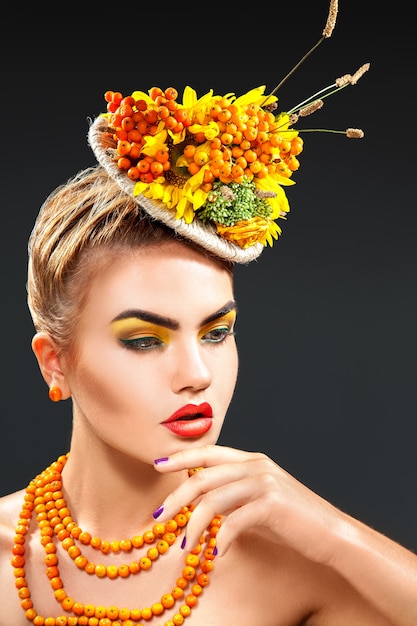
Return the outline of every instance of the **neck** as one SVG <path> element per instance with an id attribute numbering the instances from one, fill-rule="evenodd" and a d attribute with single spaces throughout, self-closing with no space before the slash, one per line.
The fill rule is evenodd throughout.
<path id="1" fill-rule="evenodd" d="M 63 471 L 63 490 L 67 505 L 74 520 L 89 532 L 109 539 L 135 535 L 140 528 L 150 527 L 155 523 L 152 514 L 163 502 L 167 495 L 177 487 L 188 475 L 184 471 L 170 474 L 159 474 L 152 465 L 133 458 L 97 440 L 93 446 L 73 437 L 69 458 Z"/>

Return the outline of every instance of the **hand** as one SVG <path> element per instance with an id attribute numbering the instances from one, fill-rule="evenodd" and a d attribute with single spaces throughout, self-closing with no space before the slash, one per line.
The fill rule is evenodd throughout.
<path id="1" fill-rule="evenodd" d="M 168 459 L 155 464 L 156 470 L 162 473 L 198 467 L 203 468 L 194 473 L 167 497 L 163 505 L 163 512 L 158 517 L 158 522 L 173 515 L 183 506 L 193 502 L 195 509 L 187 527 L 187 547 L 193 547 L 214 516 L 219 513 L 225 516 L 217 538 L 218 555 L 224 554 L 237 536 L 249 529 L 255 530 L 271 541 L 292 547 L 308 558 L 323 563 L 329 563 L 332 556 L 332 544 L 330 540 L 337 526 L 337 521 L 344 518 L 343 514 L 330 504 L 298 481 L 264 454 L 248 452 L 217 445 L 210 445 L 205 447 L 189 449 L 174 454 Z"/>

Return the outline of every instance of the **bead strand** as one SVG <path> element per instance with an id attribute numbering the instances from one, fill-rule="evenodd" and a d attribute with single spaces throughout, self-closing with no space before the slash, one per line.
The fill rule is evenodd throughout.
<path id="1" fill-rule="evenodd" d="M 84 531 L 73 521 L 62 493 L 62 482 L 53 474 L 51 482 L 46 482 L 43 487 L 37 487 L 36 492 L 35 507 L 38 523 L 42 521 L 42 534 L 51 537 L 55 534 L 78 568 L 101 578 L 107 576 L 112 579 L 120 576 L 124 578 L 151 568 L 154 561 L 167 552 L 187 523 L 191 512 L 191 507 L 184 507 L 175 517 L 164 524 L 156 523 L 151 529 L 130 539 L 108 541 L 95 537 Z M 94 564 L 83 555 L 80 548 L 75 544 L 77 539 L 82 545 L 89 545 L 105 554 L 112 552 L 116 553 L 122 551 L 127 552 L 141 548 L 145 545 L 156 543 L 155 547 L 150 547 L 147 552 L 139 561 L 133 561 L 129 564 L 113 565 Z M 61 457 L 61 462 L 65 464 L 67 457 Z"/>
<path id="2" fill-rule="evenodd" d="M 185 556 L 183 569 L 171 591 L 162 595 L 160 600 L 147 607 L 131 609 L 80 603 L 66 593 L 63 582 L 59 574 L 58 559 L 53 541 L 54 534 L 63 542 L 70 537 L 68 535 L 61 539 L 58 534 L 70 532 L 68 528 L 70 515 L 64 503 L 58 510 L 58 518 L 66 521 L 56 533 L 56 526 L 62 522 L 54 524 L 47 514 L 51 512 L 52 519 L 56 516 L 53 503 L 60 499 L 48 496 L 51 492 L 58 496 L 62 486 L 61 472 L 69 455 L 61 456 L 27 486 L 21 511 L 15 532 L 11 563 L 14 568 L 15 583 L 22 608 L 25 612 L 26 618 L 36 626 L 145 626 L 139 620 L 148 621 L 163 614 L 165 610 L 173 608 L 178 601 L 184 600 L 172 618 L 165 622 L 163 626 L 180 626 L 196 606 L 204 589 L 209 583 L 209 575 L 213 568 L 216 551 L 216 536 L 221 524 L 221 516 L 215 516 L 207 530 L 200 538 L 199 544 Z M 25 541 L 33 513 L 36 512 L 36 518 L 41 534 L 41 542 L 45 551 L 46 574 L 49 579 L 54 596 L 66 613 L 57 617 L 44 617 L 36 612 L 25 576 Z M 191 516 L 193 506 L 182 508 L 180 522 L 174 533 L 178 534 Z M 159 525 L 154 525 L 153 529 L 143 534 L 151 541 L 151 535 L 145 535 Z M 100 577 L 99 570 L 93 572 Z M 186 592 L 191 584 L 190 592 Z"/>

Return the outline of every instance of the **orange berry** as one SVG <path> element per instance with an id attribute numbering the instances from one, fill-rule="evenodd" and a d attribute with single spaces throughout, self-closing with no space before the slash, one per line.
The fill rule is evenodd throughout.
<path id="1" fill-rule="evenodd" d="M 258 173 L 262 167 L 262 163 L 261 162 L 256 160 L 249 165 L 250 171 L 254 174 Z"/>
<path id="2" fill-rule="evenodd" d="M 259 131 L 259 129 L 258 128 L 257 138 L 257 142 L 261 144 L 265 143 L 268 139 L 268 133 L 265 131 Z"/>
<path id="3" fill-rule="evenodd" d="M 157 110 L 158 114 L 160 119 L 166 119 L 169 117 L 170 113 L 170 112 L 167 106 L 161 105 Z"/>
<path id="4" fill-rule="evenodd" d="M 133 109 L 132 108 L 129 104 L 121 103 L 119 107 L 119 114 L 122 118 L 131 117 L 133 113 Z"/>
<path id="5" fill-rule="evenodd" d="M 156 160 L 160 162 L 160 163 L 164 163 L 169 160 L 169 153 L 168 149 L 164 148 L 162 148 L 157 151 L 155 156 Z M 150 542 L 145 539 L 145 534 L 144 537 L 145 542 Z M 153 537 L 152 540 L 153 542 Z"/>
<path id="6" fill-rule="evenodd" d="M 302 152 L 303 148 L 303 143 L 304 143 L 302 138 L 298 136 L 297 136 L 292 139 L 291 144 L 291 153 L 295 156 L 297 156 Z"/>
<path id="7" fill-rule="evenodd" d="M 145 100 L 141 99 L 137 100 L 136 99 L 135 105 L 138 112 L 141 112 L 146 110 L 147 108 L 147 104 Z"/>
<path id="8" fill-rule="evenodd" d="M 209 158 L 208 154 L 202 150 L 198 150 L 194 155 L 193 159 L 196 164 L 200 166 L 204 165 L 208 162 Z"/>
<path id="9" fill-rule="evenodd" d="M 164 607 L 169 609 L 170 608 L 175 604 L 175 600 L 173 596 L 174 595 L 167 593 L 169 594 L 164 594 L 161 599 L 161 602 Z"/>
<path id="10" fill-rule="evenodd" d="M 244 156 L 247 162 L 250 163 L 254 162 L 257 158 L 257 153 L 252 150 L 249 149 L 244 152 Z"/>
<path id="11" fill-rule="evenodd" d="M 184 593 L 183 589 L 181 587 L 177 586 L 175 586 L 172 590 L 172 594 L 175 599 L 179 599 L 179 598 L 183 597 Z"/>
<path id="12" fill-rule="evenodd" d="M 221 134 L 221 141 L 223 145 L 230 145 L 233 141 L 233 136 L 231 133 L 225 132 Z"/>
<path id="13" fill-rule="evenodd" d="M 253 141 L 256 139 L 258 131 L 257 131 L 256 127 L 252 126 L 248 126 L 243 132 L 244 137 L 249 141 Z"/>
<path id="14" fill-rule="evenodd" d="M 140 172 L 137 166 L 131 166 L 127 171 L 127 175 L 129 178 L 130 179 L 134 181 L 138 180 L 140 176 Z"/>
<path id="15" fill-rule="evenodd" d="M 285 155 L 291 151 L 291 142 L 287 140 L 286 140 L 282 142 L 280 146 L 280 153 Z"/>
<path id="16" fill-rule="evenodd" d="M 129 154 L 131 145 L 129 141 L 123 140 L 119 140 L 117 144 L 117 152 L 120 156 L 124 156 L 128 154 Z"/>
<path id="17" fill-rule="evenodd" d="M 118 571 L 118 567 L 115 565 L 111 565 L 107 566 L 107 577 L 111 579 L 114 579 L 118 577 L 119 573 Z"/>
<path id="18" fill-rule="evenodd" d="M 203 132 L 199 132 L 199 133 L 194 134 L 194 137 L 197 143 L 205 143 L 206 139 L 206 138 Z"/>
<path id="19" fill-rule="evenodd" d="M 214 564 L 212 560 L 203 560 L 200 566 L 202 572 L 207 573 L 208 573 L 213 570 Z M 201 583 L 199 580 L 198 582 L 201 584 Z"/>
<path id="20" fill-rule="evenodd" d="M 159 96 L 163 95 L 163 90 L 158 87 L 152 87 L 149 92 L 150 97 L 154 100 Z"/>
<path id="21" fill-rule="evenodd" d="M 121 578 L 127 578 L 130 574 L 129 566 L 125 564 L 123 564 L 118 567 L 118 573 Z"/>
<path id="22" fill-rule="evenodd" d="M 128 170 L 131 166 L 131 160 L 126 157 L 120 157 L 117 162 L 119 169 L 124 170 Z"/>
<path id="23" fill-rule="evenodd" d="M 213 104 L 211 107 L 209 112 L 212 119 L 217 119 L 219 114 L 221 111 L 222 110 L 220 105 L 218 104 Z"/>
<path id="24" fill-rule="evenodd" d="M 263 165 L 262 167 L 256 175 L 259 178 L 265 178 L 268 174 L 268 169 L 266 165 Z"/>
<path id="25" fill-rule="evenodd" d="M 161 175 L 162 175 L 163 171 L 163 164 L 158 161 L 153 161 L 150 166 L 150 169 L 154 177 L 156 178 Z"/>
<path id="26" fill-rule="evenodd" d="M 219 137 L 215 137 L 214 139 L 210 141 L 210 146 L 213 150 L 221 148 L 221 141 Z"/>
<path id="27" fill-rule="evenodd" d="M 176 101 L 167 99 L 166 105 L 168 109 L 172 112 L 177 110 L 179 105 L 178 104 Z"/>
<path id="28" fill-rule="evenodd" d="M 141 569 L 146 570 L 150 569 L 152 565 L 152 560 L 147 557 L 142 557 L 139 562 L 140 564 Z"/>
<path id="29" fill-rule="evenodd" d="M 231 163 L 229 162 L 224 162 L 222 166 L 219 169 L 219 174 L 221 178 L 229 177 L 231 173 L 232 167 Z"/>
<path id="30" fill-rule="evenodd" d="M 186 556 L 185 561 L 186 565 L 191 566 L 194 568 L 196 568 L 197 567 L 199 563 L 199 559 L 197 555 L 191 553 Z"/>
<path id="31" fill-rule="evenodd" d="M 178 96 L 178 91 L 174 88 L 173 87 L 169 87 L 169 88 L 165 90 L 165 97 L 169 100 L 176 100 Z"/>
<path id="32" fill-rule="evenodd" d="M 173 519 L 171 519 L 166 522 L 165 526 L 168 533 L 172 533 L 176 531 L 178 527 L 178 523 Z"/>
<path id="33" fill-rule="evenodd" d="M 134 561 L 129 564 L 129 570 L 131 574 L 135 574 L 139 572 L 141 568 L 139 563 L 135 561 Z"/>
<path id="34" fill-rule="evenodd" d="M 155 104 L 159 107 L 161 106 L 166 105 L 167 99 L 164 95 L 160 95 L 155 98 Z"/>
<path id="35" fill-rule="evenodd" d="M 168 116 L 164 121 L 165 123 L 165 127 L 169 130 L 173 130 L 173 129 L 177 124 L 177 123 L 176 119 L 172 116 Z"/>
<path id="36" fill-rule="evenodd" d="M 200 167 L 198 164 L 193 161 L 188 165 L 188 170 L 191 175 L 192 176 L 193 176 L 199 172 L 200 168 Z"/>
<path id="37" fill-rule="evenodd" d="M 105 565 L 101 564 L 97 564 L 95 567 L 95 575 L 101 578 L 105 577 L 107 573 L 107 569 Z"/>
<path id="38" fill-rule="evenodd" d="M 120 105 L 121 102 L 123 98 L 123 96 L 121 92 L 113 92 L 112 95 L 112 102 L 118 105 Z"/>
<path id="39" fill-rule="evenodd" d="M 206 183 L 212 183 L 214 179 L 214 177 L 212 173 L 209 169 L 205 169 L 203 178 L 203 182 Z"/>
<path id="40" fill-rule="evenodd" d="M 231 174 L 234 179 L 240 178 L 243 177 L 244 173 L 244 168 L 243 168 L 239 165 L 235 164 L 231 169 Z"/>
<path id="41" fill-rule="evenodd" d="M 192 144 L 187 144 L 184 149 L 184 156 L 188 159 L 192 160 L 194 156 L 196 151 L 196 146 Z"/>
<path id="42" fill-rule="evenodd" d="M 144 113 L 144 117 L 147 123 L 151 125 L 156 123 L 158 119 L 158 114 L 156 110 L 154 109 L 147 109 Z"/>
<path id="43" fill-rule="evenodd" d="M 137 165 L 137 169 L 138 169 L 140 173 L 145 173 L 149 171 L 150 170 L 150 166 L 149 162 L 145 159 L 141 159 L 138 163 Z M 110 546 L 112 551 L 118 551 L 119 549 L 119 543 L 117 542 L 111 542 Z"/>

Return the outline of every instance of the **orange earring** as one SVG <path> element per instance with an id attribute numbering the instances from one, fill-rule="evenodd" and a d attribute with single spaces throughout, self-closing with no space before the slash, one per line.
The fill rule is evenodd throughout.
<path id="1" fill-rule="evenodd" d="M 62 393 L 59 387 L 55 386 L 51 386 L 49 390 L 49 397 L 53 402 L 57 402 L 61 400 L 62 398 Z"/>

